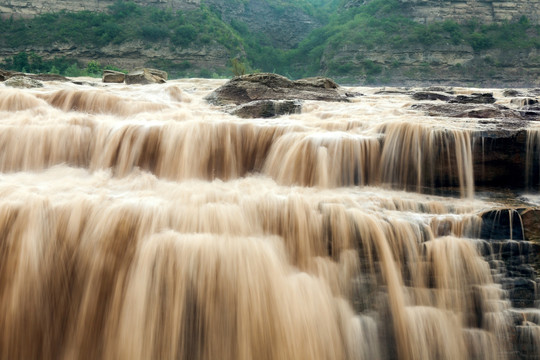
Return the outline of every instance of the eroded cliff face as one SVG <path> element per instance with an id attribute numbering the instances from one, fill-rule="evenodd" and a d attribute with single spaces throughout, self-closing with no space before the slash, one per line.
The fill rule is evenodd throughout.
<path id="1" fill-rule="evenodd" d="M 452 20 L 459 22 L 475 19 L 483 23 L 489 23 L 507 21 L 518 21 L 522 16 L 526 16 L 532 24 L 540 24 L 540 0 L 428 0 L 399 0 L 403 7 L 403 14 L 421 23 L 429 23 L 437 21 Z M 344 7 L 358 7 L 365 4 L 366 0 L 349 0 Z"/>
<path id="2" fill-rule="evenodd" d="M 79 60 L 83 65 L 91 61 L 96 61 L 103 65 L 111 65 L 123 69 L 130 70 L 135 68 L 147 66 L 162 67 L 167 70 L 188 64 L 190 72 L 196 77 L 201 69 L 205 69 L 208 75 L 214 72 L 221 73 L 230 67 L 230 59 L 239 55 L 219 44 L 214 43 L 202 46 L 174 47 L 168 41 L 158 42 L 149 46 L 145 41 L 136 40 L 117 44 L 110 44 L 101 48 L 80 46 L 75 44 L 58 42 L 50 46 L 28 46 L 17 48 L 0 48 L 0 59 L 12 56 L 22 52 L 33 52 L 46 59 L 50 59 L 56 56 L 62 56 Z"/>
<path id="3" fill-rule="evenodd" d="M 47 0 L 30 2 L 25 0 L 4 0 L 0 5 L 0 17 L 6 18 L 12 16 L 31 17 L 39 14 L 51 12 L 58 12 L 63 10 L 73 12 L 86 10 L 91 11 L 105 11 L 108 7 L 116 2 L 116 0 L 88 0 L 84 1 L 76 0 Z M 132 0 L 139 5 L 146 5 L 157 6 L 163 8 L 170 8 L 175 10 L 192 8 L 200 6 L 201 0 Z"/>
<path id="4" fill-rule="evenodd" d="M 321 67 L 325 70 L 330 63 L 347 64 L 352 65 L 352 70 L 340 80 L 344 82 L 375 84 L 386 84 L 414 86 L 427 83 L 461 85 L 487 87 L 491 86 L 508 87 L 540 87 L 540 49 L 533 49 L 510 52 L 499 49 L 493 49 L 481 51 L 474 51 L 472 47 L 467 45 L 455 45 L 448 43 L 440 43 L 425 47 L 407 47 L 399 49 L 383 45 L 370 49 L 358 46 L 348 46 L 323 56 Z"/>
<path id="5" fill-rule="evenodd" d="M 233 20 L 242 22 L 246 24 L 248 29 L 252 32 L 266 35 L 271 42 L 272 46 L 279 48 L 290 48 L 297 44 L 309 34 L 313 30 L 322 25 L 317 19 L 299 8 L 284 4 L 280 7 L 263 0 L 238 1 L 228 0 L 203 0 L 204 3 L 218 10 L 221 14 L 222 19 L 229 24 Z"/>
<path id="6" fill-rule="evenodd" d="M 263 0 L 133 0 L 139 5 L 156 7 L 175 10 L 187 10 L 196 8 L 202 5 L 208 6 L 218 11 L 225 22 L 229 23 L 233 20 L 244 23 L 251 33 L 258 33 L 266 35 L 273 46 L 280 48 L 291 48 L 304 38 L 310 31 L 321 25 L 317 19 L 300 8 L 286 3 L 284 5 Z M 7 0 L 0 2 L 0 17 L 4 18 L 15 17 L 32 17 L 43 13 L 65 11 L 71 12 L 84 11 L 105 11 L 117 0 L 49 0 L 34 2 L 23 0 Z"/>

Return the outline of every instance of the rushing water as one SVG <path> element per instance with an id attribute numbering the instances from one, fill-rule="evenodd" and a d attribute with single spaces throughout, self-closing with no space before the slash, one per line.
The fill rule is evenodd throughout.
<path id="1" fill-rule="evenodd" d="M 518 340 L 540 351 L 540 311 L 529 309 L 518 312 L 523 318 L 517 329 L 514 325 L 516 315 L 486 256 L 486 245 L 492 261 L 500 261 L 496 249 L 481 238 L 481 212 L 498 206 L 474 198 L 471 138 L 477 124 L 461 119 L 427 118 L 410 109 L 409 97 L 374 95 L 375 89 L 359 89 L 368 95 L 347 103 L 305 102 L 303 113 L 269 120 L 240 120 L 208 105 L 203 98 L 222 81 L 184 80 L 157 86 L 86 86 L 50 83 L 44 89 L 18 90 L 0 86 L 0 359 L 491 359 L 518 358 L 513 344 Z M 456 188 L 462 199 L 427 195 L 441 187 Z"/>

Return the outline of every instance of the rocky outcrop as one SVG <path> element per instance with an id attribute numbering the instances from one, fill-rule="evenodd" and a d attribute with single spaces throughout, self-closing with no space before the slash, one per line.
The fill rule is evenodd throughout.
<path id="1" fill-rule="evenodd" d="M 167 79 L 167 73 L 163 71 L 155 69 L 144 68 L 142 69 L 137 69 L 132 71 L 125 75 L 125 84 L 144 84 L 165 83 Z"/>
<path id="2" fill-rule="evenodd" d="M 449 103 L 437 104 L 424 103 L 420 104 L 415 104 L 411 106 L 412 109 L 424 111 L 428 116 L 444 116 L 458 118 L 478 118 L 482 119 L 497 118 L 504 118 L 516 120 L 524 120 L 520 112 L 498 104 L 483 104 L 479 105 L 471 104 L 453 104 Z"/>
<path id="3" fill-rule="evenodd" d="M 528 134 L 527 129 L 532 121 L 540 120 L 540 116 L 531 110 L 524 110 L 532 105 L 521 107 L 519 102 L 505 100 L 505 105 L 493 101 L 498 100 L 490 94 L 469 95 L 464 98 L 460 93 L 451 99 L 465 99 L 462 104 L 453 100 L 445 101 L 424 101 L 411 105 L 411 109 L 420 111 L 429 116 L 478 119 L 479 129 L 470 133 L 472 141 L 472 162 L 475 187 L 480 188 L 504 188 L 518 190 L 524 190 L 531 184 L 540 184 L 539 151 L 527 150 Z M 438 166 L 453 166 L 457 164 L 448 164 L 444 165 L 436 164 L 435 173 L 441 172 L 447 174 L 453 173 L 450 169 L 438 168 Z M 459 183 L 457 178 L 443 180 L 435 179 L 448 186 Z M 524 94 L 531 92 L 523 90 Z"/>
<path id="4" fill-rule="evenodd" d="M 225 22 L 231 23 L 232 21 L 244 23 L 249 31 L 253 34 L 262 34 L 269 39 L 272 46 L 279 48 L 290 48 L 297 44 L 309 34 L 313 30 L 321 25 L 320 21 L 305 10 L 298 6 L 294 6 L 292 2 L 260 0 L 240 1 L 236 0 L 204 0 L 205 4 L 218 11 Z"/>
<path id="5" fill-rule="evenodd" d="M 321 68 L 328 73 L 332 73 L 332 69 L 343 67 L 352 69 L 341 79 L 337 76 L 333 76 L 340 82 L 353 83 L 376 84 L 383 83 L 387 85 L 404 86 L 423 86 L 427 83 L 435 85 L 509 88 L 510 87 L 540 87 L 540 49 L 531 48 L 509 52 L 502 49 L 492 49 L 480 51 L 475 51 L 471 46 L 463 44 L 454 45 L 449 38 L 426 46 L 416 45 L 412 46 L 394 47 L 379 43 L 372 48 L 353 43 L 348 43 L 337 49 L 326 48 L 321 63 Z"/>
<path id="6" fill-rule="evenodd" d="M 125 74 L 121 72 L 117 71 L 109 70 L 104 70 L 103 73 L 102 77 L 102 81 L 105 83 L 123 83 L 125 79 Z"/>
<path id="7" fill-rule="evenodd" d="M 515 0 L 511 1 L 499 0 L 454 0 L 450 1 L 426 0 L 399 0 L 402 13 L 418 22 L 425 23 L 429 23 L 451 19 L 455 21 L 462 22 L 472 20 L 477 20 L 484 23 L 488 23 L 508 21 L 518 21 L 522 16 L 526 16 L 530 21 L 536 24 L 540 24 L 540 9 L 538 6 L 538 2 L 529 0 Z M 344 8 L 357 7 L 362 6 L 366 4 L 366 0 L 349 0 L 344 3 Z"/>
<path id="8" fill-rule="evenodd" d="M 299 6 L 295 6 L 287 2 L 276 2 L 264 0 L 252 0 L 248 1 L 236 0 L 133 0 L 136 4 L 146 6 L 153 6 L 174 11 L 179 10 L 187 10 L 197 8 L 203 5 L 207 6 L 218 12 L 223 20 L 228 23 L 232 22 L 245 24 L 250 33 L 263 34 L 269 39 L 273 46 L 281 48 L 290 48 L 297 44 L 311 31 L 321 25 L 318 19 Z M 90 0 L 86 1 L 72 0 L 50 0 L 42 1 L 8 0 L 0 3 L 0 18 L 19 17 L 30 17 L 48 12 L 71 11 L 105 11 L 117 0 Z"/>
<path id="9" fill-rule="evenodd" d="M 219 44 L 214 43 L 201 46 L 173 47 L 167 42 L 156 42 L 152 48 L 139 39 L 118 44 L 110 44 L 99 48 L 79 46 L 75 44 L 56 42 L 50 46 L 10 48 L 0 48 L 0 58 L 13 56 L 21 52 L 34 52 L 46 59 L 51 59 L 60 54 L 68 58 L 77 59 L 84 64 L 94 60 L 104 65 L 111 65 L 123 69 L 133 69 L 147 67 L 157 67 L 162 68 L 164 63 L 171 68 L 187 65 L 190 69 L 206 69 L 212 71 L 223 71 L 230 67 L 230 59 L 239 54 Z"/>
<path id="10" fill-rule="evenodd" d="M 453 97 L 448 94 L 440 92 L 430 91 L 421 91 L 413 93 L 411 97 L 415 100 L 437 100 L 448 101 L 452 99 L 452 98 Z"/>
<path id="11" fill-rule="evenodd" d="M 7 18 L 11 16 L 30 17 L 40 14 L 50 12 L 69 11 L 73 12 L 78 11 L 105 11 L 110 6 L 114 4 L 117 0 L 88 0 L 84 1 L 76 0 L 50 0 L 40 1 L 12 0 L 7 0 L 0 3 L 0 17 Z M 131 0 L 139 5 L 148 5 L 175 10 L 184 9 L 191 9 L 200 6 L 202 0 Z"/>
<path id="12" fill-rule="evenodd" d="M 258 73 L 245 75 L 234 78 L 207 96 L 206 100 L 215 105 L 228 105 L 233 104 L 237 105 L 259 100 L 311 100 L 334 101 L 349 101 L 346 93 L 333 81 L 327 78 L 311 78 L 294 81 L 280 75 L 268 73 Z"/>
<path id="13" fill-rule="evenodd" d="M 296 114 L 301 112 L 301 104 L 299 101 L 291 100 L 259 100 L 240 105 L 231 110 L 231 114 L 235 115 L 242 118 L 268 118 L 277 117 L 283 115 Z"/>
<path id="14" fill-rule="evenodd" d="M 5 81 L 4 83 L 6 86 L 18 88 L 39 88 L 44 86 L 43 83 L 37 80 L 31 79 L 30 77 L 22 76 L 13 76 L 6 80 Z"/>
<path id="15" fill-rule="evenodd" d="M 474 93 L 471 95 L 458 95 L 454 98 L 449 101 L 450 103 L 467 104 L 490 104 L 495 103 L 495 99 L 492 93 Z"/>

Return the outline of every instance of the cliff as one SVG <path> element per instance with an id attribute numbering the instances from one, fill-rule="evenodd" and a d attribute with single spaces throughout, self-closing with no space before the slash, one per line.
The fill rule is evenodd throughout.
<path id="1" fill-rule="evenodd" d="M 294 2 L 286 3 L 264 0 L 252 0 L 248 1 L 238 0 L 133 0 L 132 2 L 142 6 L 151 6 L 163 9 L 180 10 L 188 10 L 198 8 L 202 5 L 206 5 L 219 13 L 223 21 L 230 23 L 234 21 L 245 24 L 250 32 L 264 35 L 269 39 L 272 46 L 283 48 L 289 48 L 295 45 L 305 37 L 308 33 L 321 24 L 316 18 L 300 7 L 296 6 Z M 81 11 L 105 11 L 118 0 L 48 0 L 37 2 L 31 2 L 24 0 L 5 0 L 0 5 L 0 18 L 8 18 L 12 16 L 29 18 L 37 15 L 62 11 L 74 12 Z"/>
<path id="2" fill-rule="evenodd" d="M 518 21 L 522 16 L 526 16 L 532 24 L 540 24 L 540 0 L 429 0 L 398 0 L 402 4 L 403 14 L 421 23 L 429 23 L 438 21 L 451 20 L 459 22 L 463 22 L 471 20 L 476 20 L 482 23 L 496 23 L 506 21 Z M 346 8 L 363 6 L 366 2 L 365 0 L 350 0 L 345 5 Z"/>
<path id="3" fill-rule="evenodd" d="M 17 17 L 32 17 L 40 14 L 63 11 L 75 12 L 80 11 L 104 11 L 110 6 L 116 2 L 116 0 L 87 0 L 83 1 L 77 0 L 47 0 L 30 2 L 25 0 L 4 0 L 0 5 L 0 17 L 7 18 L 12 16 Z M 133 2 L 139 5 L 147 5 L 173 9 L 173 10 L 194 8 L 200 6 L 201 0 L 133 0 Z"/>

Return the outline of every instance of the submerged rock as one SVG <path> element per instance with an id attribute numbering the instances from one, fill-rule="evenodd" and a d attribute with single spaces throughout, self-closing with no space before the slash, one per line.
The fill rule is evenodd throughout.
<path id="1" fill-rule="evenodd" d="M 109 70 L 104 70 L 103 72 L 102 81 L 105 83 L 123 83 L 125 79 L 125 74 L 121 72 L 117 71 Z"/>
<path id="2" fill-rule="evenodd" d="M 168 77 L 166 72 L 161 70 L 146 68 L 141 69 L 137 69 L 132 71 L 125 75 L 125 84 L 146 84 L 165 83 Z"/>
<path id="3" fill-rule="evenodd" d="M 418 91 L 420 92 L 415 92 L 412 96 L 413 99 L 418 100 L 437 100 L 448 101 L 454 98 L 446 93 L 431 91 Z"/>
<path id="4" fill-rule="evenodd" d="M 37 80 L 24 76 L 13 76 L 15 77 L 11 77 L 4 82 L 6 86 L 8 86 L 18 88 L 39 88 L 44 86 L 43 83 Z"/>
<path id="5" fill-rule="evenodd" d="M 450 103 L 446 104 L 413 104 L 410 108 L 423 111 L 430 116 L 444 116 L 458 118 L 480 118 L 484 119 L 491 118 L 507 118 L 519 120 L 522 120 L 521 112 L 518 111 L 507 108 L 507 107 L 495 104 L 460 104 Z"/>
<path id="6" fill-rule="evenodd" d="M 206 97 L 207 102 L 217 105 L 244 104 L 252 101 L 263 100 L 310 100 L 333 101 L 348 101 L 348 96 L 333 80 L 321 77 L 302 79 L 295 81 L 290 80 L 284 76 L 268 73 L 259 73 L 240 76 L 234 78 L 216 90 Z"/>
<path id="7" fill-rule="evenodd" d="M 516 105 L 521 107 L 533 105 L 538 104 L 538 100 L 534 98 L 526 97 L 519 97 L 511 99 L 511 104 Z"/>
<path id="8" fill-rule="evenodd" d="M 244 118 L 268 118 L 291 114 L 300 113 L 301 111 L 301 104 L 299 101 L 291 100 L 259 100 L 240 105 L 234 108 L 231 112 L 231 114 Z"/>
<path id="9" fill-rule="evenodd" d="M 61 75 L 55 74 L 26 74 L 25 76 L 35 80 L 44 81 L 56 81 L 65 82 L 69 81 L 69 79 Z"/>
<path id="10" fill-rule="evenodd" d="M 453 99 L 448 102 L 454 103 L 465 104 L 491 104 L 493 103 L 497 100 L 494 98 L 492 93 L 474 93 L 469 96 L 470 95 L 458 95 Z"/>
<path id="11" fill-rule="evenodd" d="M 39 81 L 59 81 L 66 82 L 70 80 L 62 75 L 54 74 L 31 74 L 19 72 L 4 70 L 0 69 L 0 81 L 5 81 L 11 78 L 18 77 L 22 77 Z"/>

